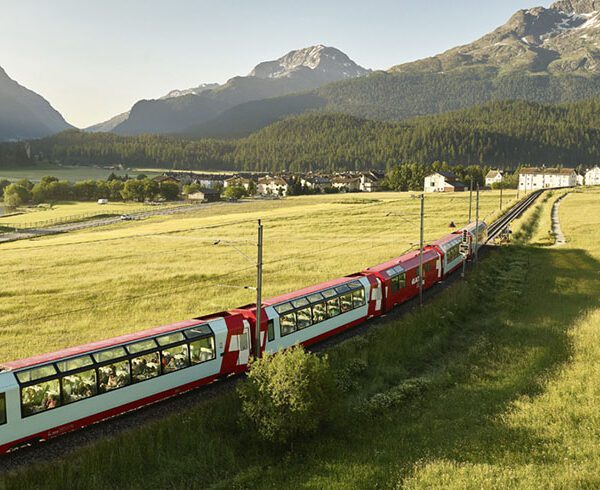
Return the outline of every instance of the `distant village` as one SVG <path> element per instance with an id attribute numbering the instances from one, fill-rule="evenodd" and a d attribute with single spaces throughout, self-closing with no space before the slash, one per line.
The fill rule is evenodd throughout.
<path id="1" fill-rule="evenodd" d="M 209 201 L 218 200 L 223 193 L 226 197 L 228 188 L 242 189 L 246 195 L 253 195 L 276 198 L 291 195 L 296 195 L 341 192 L 375 192 L 381 190 L 384 173 L 376 171 L 339 173 L 334 175 L 316 174 L 311 173 L 299 175 L 281 174 L 276 175 L 240 172 L 233 175 L 229 174 L 203 173 L 176 171 L 170 171 L 152 179 L 161 184 L 167 182 L 175 183 L 183 189 L 188 189 L 187 199 L 191 201 Z"/>
<path id="2" fill-rule="evenodd" d="M 303 174 L 271 174 L 244 172 L 232 174 L 207 173 L 179 171 L 169 171 L 152 179 L 161 184 L 168 182 L 177 184 L 190 201 L 215 201 L 227 194 L 227 188 L 243 190 L 245 195 L 276 198 L 296 195 L 341 192 L 375 192 L 383 190 L 384 173 L 379 171 L 357 172 L 348 172 L 332 174 L 311 173 Z M 513 173 L 500 170 L 490 170 L 485 177 L 486 188 L 509 187 L 516 187 L 523 192 L 552 188 L 600 185 L 600 167 L 596 166 L 580 174 L 570 168 L 525 167 L 519 170 L 517 182 Z M 424 192 L 433 193 L 464 192 L 470 189 L 471 183 L 463 182 L 453 173 L 446 171 L 437 171 L 424 178 Z M 514 185 L 508 185 L 509 175 Z"/>

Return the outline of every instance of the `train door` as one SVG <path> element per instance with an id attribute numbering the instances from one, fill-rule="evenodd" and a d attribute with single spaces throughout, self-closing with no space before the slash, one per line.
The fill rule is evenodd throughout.
<path id="1" fill-rule="evenodd" d="M 239 341 L 239 346 L 238 365 L 243 365 L 248 364 L 250 353 L 250 326 L 248 321 L 244 319 L 244 329 L 243 333 L 239 336 L 238 343 Z"/>

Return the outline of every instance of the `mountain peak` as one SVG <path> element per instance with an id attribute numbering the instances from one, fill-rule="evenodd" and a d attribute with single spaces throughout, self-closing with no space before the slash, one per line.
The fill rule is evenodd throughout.
<path id="1" fill-rule="evenodd" d="M 264 79 L 269 79 L 290 77 L 294 73 L 305 70 L 310 70 L 323 73 L 326 77 L 338 80 L 363 76 L 371 71 L 358 65 L 339 49 L 320 44 L 292 51 L 277 60 L 263 62 L 256 66 L 249 76 Z"/>
<path id="2" fill-rule="evenodd" d="M 600 0 L 560 0 L 551 5 L 550 9 L 561 11 L 570 14 L 588 14 L 596 12 L 600 10 Z"/>

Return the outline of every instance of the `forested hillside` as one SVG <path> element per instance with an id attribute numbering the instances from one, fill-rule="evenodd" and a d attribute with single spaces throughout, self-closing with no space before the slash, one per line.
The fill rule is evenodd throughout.
<path id="1" fill-rule="evenodd" d="M 89 134 L 71 130 L 51 138 L 30 142 L 32 153 L 37 159 L 70 164 L 109 164 L 122 163 L 128 166 L 164 166 L 178 168 L 290 171 L 378 168 L 386 168 L 401 162 L 430 163 L 436 161 L 467 165 L 478 164 L 513 167 L 519 164 L 538 164 L 575 166 L 596 164 L 600 159 L 600 98 L 566 105 L 544 105 L 522 101 L 489 103 L 483 106 L 435 116 L 420 117 L 406 122 L 385 122 L 362 119 L 346 115 L 307 114 L 290 118 L 271 125 L 246 138 L 228 141 L 209 139 L 194 140 L 171 137 L 151 136 L 124 137 L 108 134 Z M 15 145 L 4 145 L 0 153 L 22 154 Z"/>

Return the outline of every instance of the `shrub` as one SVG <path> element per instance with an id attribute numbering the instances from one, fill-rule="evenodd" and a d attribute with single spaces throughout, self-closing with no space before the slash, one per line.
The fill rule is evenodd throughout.
<path id="1" fill-rule="evenodd" d="M 304 435 L 315 432 L 328 417 L 331 409 L 331 401 L 335 399 L 331 372 L 328 358 L 307 353 L 300 347 L 295 347 L 273 355 L 268 355 L 252 364 L 246 382 L 240 384 L 238 391 L 242 404 L 241 417 L 242 425 L 252 431 L 256 431 L 264 441 L 285 444 L 290 443 Z"/>

